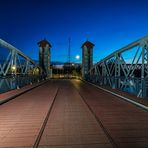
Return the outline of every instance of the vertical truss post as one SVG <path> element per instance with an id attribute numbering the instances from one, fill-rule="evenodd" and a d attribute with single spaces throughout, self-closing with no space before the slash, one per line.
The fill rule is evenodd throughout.
<path id="1" fill-rule="evenodd" d="M 147 98 L 148 96 L 148 85 L 147 87 L 148 83 L 147 77 L 148 75 L 148 42 L 146 42 L 145 50 L 146 52 L 146 63 L 145 67 L 146 73 L 145 79 L 145 83 L 146 87 L 145 85 L 146 89 L 146 94 L 145 94 Z"/>
<path id="2" fill-rule="evenodd" d="M 106 68 L 104 62 L 103 62 L 101 66 L 102 66 L 102 70 L 103 82 L 103 83 L 101 84 L 106 85 Z"/>
<path id="3" fill-rule="evenodd" d="M 144 88 L 144 84 L 145 72 L 144 67 L 145 69 L 145 44 L 142 48 L 142 59 L 141 72 L 141 97 L 144 97 L 144 91 L 145 93 Z"/>
<path id="4" fill-rule="evenodd" d="M 144 67 L 145 54 L 145 47 L 143 45 L 142 50 L 142 64 L 141 75 L 141 79 L 144 79 L 144 69 L 145 65 Z"/>
<path id="5" fill-rule="evenodd" d="M 141 76 L 141 97 L 147 97 L 146 90 L 147 92 L 147 89 L 146 82 L 147 84 L 146 80 L 148 73 L 147 69 L 148 63 L 148 48 L 147 43 L 146 41 L 142 47 L 142 61 Z"/>
<path id="6" fill-rule="evenodd" d="M 115 88 L 118 88 L 120 85 L 120 79 L 119 81 L 120 73 L 120 54 L 116 53 L 115 58 L 116 56 L 115 65 Z"/>
<path id="7" fill-rule="evenodd" d="M 146 42 L 145 47 L 145 70 L 146 74 L 145 78 L 148 78 L 148 42 Z"/>

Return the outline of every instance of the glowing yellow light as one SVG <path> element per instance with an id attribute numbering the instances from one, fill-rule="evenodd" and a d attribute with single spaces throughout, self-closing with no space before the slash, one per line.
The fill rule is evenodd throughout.
<path id="1" fill-rule="evenodd" d="M 80 59 L 80 56 L 78 55 L 77 54 L 75 58 L 78 60 Z"/>
<path id="2" fill-rule="evenodd" d="M 16 66 L 14 65 L 10 68 L 14 71 L 16 70 Z"/>

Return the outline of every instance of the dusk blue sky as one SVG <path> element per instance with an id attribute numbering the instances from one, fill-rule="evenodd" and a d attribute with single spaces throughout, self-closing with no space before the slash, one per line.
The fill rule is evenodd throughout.
<path id="1" fill-rule="evenodd" d="M 76 61 L 74 57 L 78 54 L 81 56 L 81 46 L 87 39 L 95 44 L 94 51 L 94 62 L 98 61 L 114 51 L 124 46 L 129 43 L 142 37 L 148 34 L 148 0 L 0 0 L 0 38 L 1 38 L 18 48 L 22 51 L 27 55 L 33 59 L 38 60 L 38 47 L 37 42 L 45 38 L 52 44 L 51 53 L 51 61 L 62 61 L 64 62 L 68 60 L 67 56 L 68 54 L 68 38 L 71 37 L 71 61 L 75 62 L 79 62 L 81 61 Z"/>

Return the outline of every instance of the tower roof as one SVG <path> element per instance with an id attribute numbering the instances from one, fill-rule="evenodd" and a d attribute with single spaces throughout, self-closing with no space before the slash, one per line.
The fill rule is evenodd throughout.
<path id="1" fill-rule="evenodd" d="M 40 47 L 45 47 L 48 43 L 49 47 L 52 47 L 50 43 L 45 39 L 43 40 L 42 40 L 37 43 L 39 46 Z"/>
<path id="2" fill-rule="evenodd" d="M 89 41 L 86 41 L 86 43 L 85 41 L 81 47 L 82 48 L 85 46 L 89 48 L 93 48 L 91 47 L 96 46 L 94 44 Z"/>

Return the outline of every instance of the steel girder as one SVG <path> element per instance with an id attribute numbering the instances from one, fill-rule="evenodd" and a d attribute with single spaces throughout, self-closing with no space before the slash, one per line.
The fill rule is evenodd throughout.
<path id="1" fill-rule="evenodd" d="M 90 80 L 100 85 L 105 85 L 110 86 L 113 88 L 117 88 L 122 90 L 131 89 L 130 92 L 132 91 L 139 97 L 148 97 L 148 36 L 146 36 L 142 38 L 118 50 L 108 56 L 94 65 L 90 70 L 88 75 Z M 131 54 L 130 61 L 128 58 Z M 130 54 L 125 54 L 128 53 Z"/>
<path id="2" fill-rule="evenodd" d="M 12 74 L 16 75 L 17 73 L 20 74 L 29 74 L 33 68 L 37 67 L 36 66 L 33 60 L 27 56 L 22 52 L 10 44 L 5 41 L 1 39 L 0 40 L 0 45 L 3 49 L 4 50 L 8 50 L 9 52 L 6 59 L 1 63 L 0 64 L 0 76 L 5 76 L 9 74 L 9 75 Z"/>

